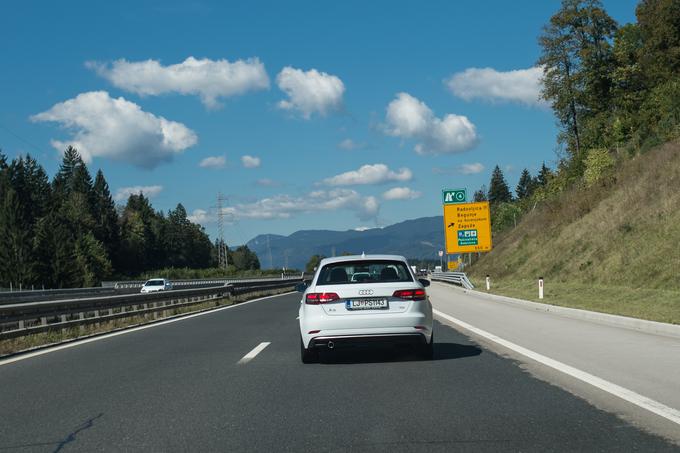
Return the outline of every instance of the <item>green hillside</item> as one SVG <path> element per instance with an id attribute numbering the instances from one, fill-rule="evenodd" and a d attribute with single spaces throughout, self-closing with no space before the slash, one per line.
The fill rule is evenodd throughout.
<path id="1" fill-rule="evenodd" d="M 543 76 L 541 97 L 549 103 L 559 127 L 557 167 L 552 171 L 544 165 L 535 178 L 525 168 L 513 197 L 498 165 L 494 170 L 488 191 L 476 191 L 475 200 L 489 199 L 495 250 L 479 258 L 469 271 L 479 281 L 487 274 L 492 276 L 494 292 L 534 299 L 537 295 L 536 280 L 540 275 L 546 278 L 546 302 L 658 320 L 680 323 L 680 3 L 676 0 L 642 0 L 637 6 L 635 23 L 619 24 L 607 14 L 599 0 L 564 0 L 539 35 Z"/>
<path id="2" fill-rule="evenodd" d="M 492 276 L 494 291 L 535 300 L 537 296 L 536 281 L 539 276 L 545 277 L 547 302 L 663 321 L 680 323 L 680 142 L 674 141 L 622 162 L 611 180 L 588 188 L 575 187 L 560 194 L 556 199 L 540 203 L 523 217 L 516 227 L 497 234 L 493 251 L 482 256 L 471 268 L 471 276 L 481 283 L 486 273 Z"/>

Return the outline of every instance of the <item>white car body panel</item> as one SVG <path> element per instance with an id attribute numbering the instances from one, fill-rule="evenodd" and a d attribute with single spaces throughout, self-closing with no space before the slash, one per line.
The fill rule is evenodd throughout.
<path id="1" fill-rule="evenodd" d="M 346 339 L 368 337 L 384 337 L 388 342 L 390 336 L 419 336 L 427 343 L 431 342 L 433 321 L 431 304 L 427 296 L 422 300 L 406 300 L 393 297 L 395 290 L 424 289 L 412 271 L 404 257 L 393 255 L 362 255 L 330 258 L 322 260 L 310 285 L 302 295 L 299 312 L 300 331 L 304 347 L 308 348 L 313 340 L 339 338 Z M 401 261 L 409 273 L 413 281 L 327 284 L 317 286 L 317 281 L 324 266 L 333 263 L 351 261 L 377 261 Z M 346 310 L 346 299 L 359 299 L 370 298 L 387 299 L 389 309 Z M 305 304 L 307 293 L 337 293 L 341 300 L 315 305 Z M 367 295 L 365 293 L 372 290 L 373 294 Z"/>
<path id="2" fill-rule="evenodd" d="M 148 279 L 142 287 L 140 291 L 142 293 L 147 293 L 163 291 L 172 290 L 172 284 L 169 280 L 165 279 L 153 278 L 155 279 Z M 149 282 L 156 282 L 161 280 L 163 281 L 163 285 L 150 285 Z"/>

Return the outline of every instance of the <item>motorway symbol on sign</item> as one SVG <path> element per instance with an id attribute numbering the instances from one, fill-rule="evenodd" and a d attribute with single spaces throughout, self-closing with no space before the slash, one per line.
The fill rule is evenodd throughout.
<path id="1" fill-rule="evenodd" d="M 442 191 L 442 196 L 443 204 L 462 203 L 466 203 L 466 189 L 454 189 L 450 190 L 446 189 Z"/>

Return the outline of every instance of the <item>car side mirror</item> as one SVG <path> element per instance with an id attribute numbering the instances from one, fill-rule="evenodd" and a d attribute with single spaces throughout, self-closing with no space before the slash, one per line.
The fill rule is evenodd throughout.
<path id="1" fill-rule="evenodd" d="M 307 288 L 307 284 L 305 282 L 301 282 L 303 283 L 300 283 L 295 286 L 295 290 L 298 292 L 305 292 Z"/>
<path id="2" fill-rule="evenodd" d="M 426 279 L 421 279 L 423 278 L 417 280 L 424 286 L 425 287 L 431 286 L 430 285 L 430 281 Z"/>

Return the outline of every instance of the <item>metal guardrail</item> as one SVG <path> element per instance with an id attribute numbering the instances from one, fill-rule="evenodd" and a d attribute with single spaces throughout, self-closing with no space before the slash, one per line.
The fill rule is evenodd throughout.
<path id="1" fill-rule="evenodd" d="M 431 279 L 435 281 L 442 281 L 452 283 L 463 287 L 466 289 L 474 289 L 474 286 L 469 280 L 465 273 L 461 272 L 436 272 L 431 274 Z"/>
<path id="2" fill-rule="evenodd" d="M 78 288 L 58 289 L 40 290 L 6 291 L 0 292 L 0 304 L 28 301 L 53 300 L 57 299 L 87 297 L 93 297 L 99 295 L 112 295 L 116 294 L 115 288 L 111 287 L 104 288 L 102 287 L 92 287 L 90 288 Z"/>
<path id="3" fill-rule="evenodd" d="M 271 281 L 276 279 L 269 277 L 248 277 L 246 278 L 224 278 L 202 279 L 181 279 L 175 280 L 169 279 L 172 283 L 174 288 L 184 287 L 188 288 L 193 287 L 200 286 L 236 283 L 253 282 Z M 137 280 L 133 281 L 128 281 L 102 282 L 102 287 L 112 287 L 116 289 L 120 289 L 141 288 L 146 281 L 147 280 Z M 282 276 L 276 280 L 301 280 L 301 275 L 289 275 L 287 276 Z"/>
<path id="4" fill-rule="evenodd" d="M 159 313 L 204 302 L 208 300 L 238 295 L 251 292 L 275 289 L 291 288 L 302 280 L 300 276 L 296 278 L 250 281 L 237 283 L 223 284 L 206 288 L 202 288 L 106 296 L 102 296 L 33 302 L 24 302 L 0 305 L 0 340 L 54 330 L 99 323 L 115 319 L 140 315 L 153 314 L 155 320 Z"/>
<path id="5" fill-rule="evenodd" d="M 142 287 L 146 280 L 138 280 L 134 281 L 103 281 L 101 287 L 38 290 L 8 291 L 0 291 L 0 305 L 23 302 L 30 302 L 94 297 L 99 296 L 116 295 L 136 293 Z M 194 279 L 172 280 L 174 290 L 188 289 L 226 284 L 238 284 L 250 282 L 265 282 L 275 280 L 299 280 L 301 275 L 288 275 L 280 278 L 276 277 L 223 278 L 207 279 Z"/>

